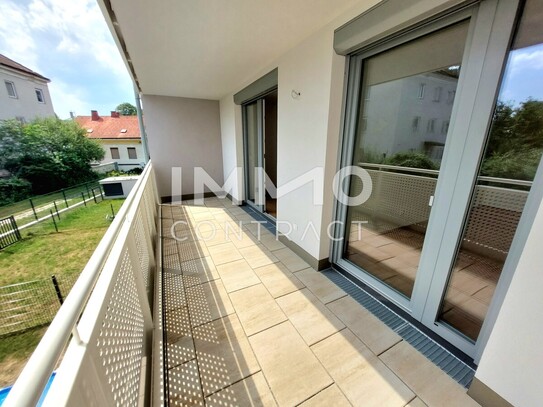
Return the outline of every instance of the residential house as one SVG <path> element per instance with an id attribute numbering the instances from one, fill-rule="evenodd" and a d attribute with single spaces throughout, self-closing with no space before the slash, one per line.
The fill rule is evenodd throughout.
<path id="1" fill-rule="evenodd" d="M 137 116 L 121 116 L 118 112 L 112 111 L 110 116 L 100 116 L 97 111 L 93 110 L 90 116 L 77 116 L 74 120 L 82 127 L 87 130 L 87 137 L 98 141 L 103 147 L 105 154 L 101 162 L 103 164 L 115 162 L 120 170 L 127 171 L 136 168 L 143 168 L 145 162 Z"/>
<path id="2" fill-rule="evenodd" d="M 538 406 L 542 401 L 543 283 L 543 166 L 522 158 L 526 141 L 519 131 L 504 149 L 526 168 L 528 176 L 485 173 L 486 151 L 500 141 L 493 129 L 497 100 L 512 100 L 517 108 L 528 100 L 543 101 L 542 67 L 533 62 L 543 50 L 543 2 L 536 0 L 386 0 L 188 2 L 140 3 L 124 0 L 97 1 L 144 102 L 151 160 L 130 201 L 109 261 L 89 265 L 100 277 L 79 324 L 75 306 L 83 307 L 88 291 L 80 291 L 80 303 L 60 311 L 55 329 L 38 348 L 39 354 L 60 356 L 62 339 L 76 332 L 52 388 L 52 404 L 111 403 L 136 405 L 151 393 L 154 405 L 433 405 Z M 39 395 L 56 359 L 50 356 L 34 356 L 23 373 L 12 400 Z M 410 158 L 394 164 L 374 162 L 370 150 Z M 440 165 L 438 169 L 420 168 L 411 153 L 425 154 Z M 79 288 L 93 280 L 89 270 Z M 199 184 L 205 171 L 207 191 Z M 145 288 L 155 294 L 149 303 Z M 205 194 L 204 206 L 195 199 Z M 217 232 L 204 239 L 203 231 Z"/>
<path id="3" fill-rule="evenodd" d="M 5 56 L 0 54 L 0 81 L 2 84 L 0 87 L 0 120 L 16 119 L 22 122 L 27 122 L 39 117 L 50 117 L 55 116 L 54 110 L 48 87 L 49 79 L 38 73 L 16 62 Z"/>

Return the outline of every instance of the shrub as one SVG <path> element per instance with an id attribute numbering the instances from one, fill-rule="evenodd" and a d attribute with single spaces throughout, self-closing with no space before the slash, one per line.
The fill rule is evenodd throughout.
<path id="1" fill-rule="evenodd" d="M 485 176 L 533 181 L 541 158 L 542 151 L 539 149 L 529 149 L 520 151 L 509 151 L 505 153 L 498 154 L 494 154 L 484 160 L 482 165 L 481 174 Z"/>
<path id="2" fill-rule="evenodd" d="M 416 152 L 400 152 L 386 159 L 384 163 L 389 165 L 393 165 L 405 167 L 425 169 L 429 169 L 434 170 L 439 169 L 439 166 L 426 155 L 424 153 Z"/>
<path id="3" fill-rule="evenodd" d="M 32 186 L 29 182 L 24 179 L 16 177 L 11 177 L 4 179 L 0 179 L 0 206 L 1 206 L 16 202 L 24 199 L 31 195 Z"/>

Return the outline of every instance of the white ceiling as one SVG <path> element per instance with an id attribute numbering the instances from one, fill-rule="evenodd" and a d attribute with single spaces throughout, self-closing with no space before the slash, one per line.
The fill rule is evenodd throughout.
<path id="1" fill-rule="evenodd" d="M 149 94 L 211 99 L 218 99 L 232 91 L 236 91 L 250 78 L 288 50 L 362 0 L 160 0 L 156 1 L 142 0 L 110 0 L 143 93 Z"/>

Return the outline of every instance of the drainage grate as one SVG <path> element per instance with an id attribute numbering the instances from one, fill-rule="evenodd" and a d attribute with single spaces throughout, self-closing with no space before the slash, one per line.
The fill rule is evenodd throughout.
<path id="1" fill-rule="evenodd" d="M 347 278 L 335 270 L 330 269 L 321 272 L 327 277 L 373 314 L 415 348 L 427 358 L 461 385 L 466 388 L 470 385 L 475 373 L 474 369 L 403 318 L 360 287 L 356 285 Z"/>

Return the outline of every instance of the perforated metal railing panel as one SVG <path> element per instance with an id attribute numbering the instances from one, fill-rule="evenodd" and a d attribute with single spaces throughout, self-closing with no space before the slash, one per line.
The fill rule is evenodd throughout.
<path id="1" fill-rule="evenodd" d="M 119 405 L 136 405 L 139 397 L 139 387 L 141 366 L 143 354 L 144 330 L 144 317 L 134 277 L 129 251 L 125 249 L 119 272 L 100 332 L 97 339 L 97 346 L 102 364 L 115 401 Z"/>
<path id="2" fill-rule="evenodd" d="M 330 269 L 322 272 L 327 277 L 347 293 L 354 299 L 414 347 L 427 358 L 461 385 L 467 388 L 470 384 L 475 374 L 475 370 L 467 364 L 454 355 L 448 350 L 403 318 L 363 289 L 335 270 Z"/>

